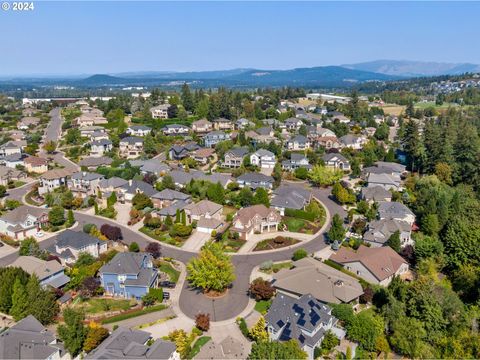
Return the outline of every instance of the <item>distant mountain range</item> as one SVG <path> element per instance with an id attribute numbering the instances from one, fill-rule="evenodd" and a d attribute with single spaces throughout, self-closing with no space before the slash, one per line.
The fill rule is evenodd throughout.
<path id="1" fill-rule="evenodd" d="M 448 75 L 457 75 L 469 72 L 480 72 L 480 65 L 469 63 L 450 63 L 430 62 L 395 60 L 378 60 L 362 63 L 340 65 L 343 67 L 355 70 L 359 70 L 395 76 L 410 77 Z"/>

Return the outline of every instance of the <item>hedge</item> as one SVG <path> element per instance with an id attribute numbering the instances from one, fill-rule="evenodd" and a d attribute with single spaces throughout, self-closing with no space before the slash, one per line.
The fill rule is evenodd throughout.
<path id="1" fill-rule="evenodd" d="M 163 302 L 163 289 L 161 288 L 150 288 L 149 290 L 149 294 L 152 294 L 156 299 L 159 303 Z"/>
<path id="2" fill-rule="evenodd" d="M 301 210 L 290 209 L 288 208 L 286 209 L 285 210 L 285 215 L 291 217 L 303 219 L 309 221 L 315 221 L 315 214 Z"/>
<path id="3" fill-rule="evenodd" d="M 250 339 L 250 332 L 246 323 L 245 319 L 243 318 L 238 318 L 237 321 L 239 327 L 241 331 L 245 338 Z"/>
<path id="4" fill-rule="evenodd" d="M 158 311 L 160 311 L 165 309 L 169 306 L 162 304 L 158 305 L 156 305 L 149 307 L 144 308 L 141 310 L 125 313 L 106 318 L 101 321 L 102 324 L 107 324 L 121 321 L 135 317 Z"/>

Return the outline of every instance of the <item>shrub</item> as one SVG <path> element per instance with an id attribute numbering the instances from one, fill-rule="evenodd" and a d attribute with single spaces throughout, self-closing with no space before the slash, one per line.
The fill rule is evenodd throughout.
<path id="1" fill-rule="evenodd" d="M 172 237 L 178 236 L 182 237 L 186 237 L 190 235 L 192 231 L 192 227 L 178 223 L 177 223 L 173 225 L 169 233 Z"/>
<path id="2" fill-rule="evenodd" d="M 196 316 L 195 323 L 197 328 L 203 331 L 208 331 L 210 327 L 210 318 L 209 314 L 201 313 L 200 313 Z"/>
<path id="3" fill-rule="evenodd" d="M 315 215 L 314 213 L 307 212 L 302 210 L 288 209 L 289 208 L 285 209 L 285 216 L 294 217 L 294 218 L 298 218 L 309 221 L 314 221 L 316 216 Z"/>
<path id="4" fill-rule="evenodd" d="M 129 246 L 129 251 L 132 252 L 139 252 L 140 250 L 138 243 L 134 242 L 132 242 Z"/>
<path id="5" fill-rule="evenodd" d="M 88 223 L 83 226 L 83 232 L 88 233 L 86 234 L 90 234 L 90 233 L 92 229 L 92 228 L 97 227 L 94 224 Z"/>
<path id="6" fill-rule="evenodd" d="M 150 243 L 149 243 L 145 249 L 145 251 L 151 254 L 153 258 L 157 259 L 158 258 L 160 257 L 161 253 L 161 248 L 160 244 L 152 242 Z"/>
<path id="7" fill-rule="evenodd" d="M 146 294 L 142 297 L 142 305 L 147 307 L 155 304 L 156 300 L 155 296 L 150 292 Z"/>
<path id="8" fill-rule="evenodd" d="M 273 261 L 269 260 L 264 262 L 260 265 L 260 270 L 270 270 L 273 266 Z"/>
<path id="9" fill-rule="evenodd" d="M 239 327 L 240 331 L 241 331 L 245 338 L 250 339 L 250 332 L 244 318 L 241 317 L 237 319 L 237 323 Z"/>
<path id="10" fill-rule="evenodd" d="M 114 226 L 107 224 L 103 224 L 100 229 L 100 232 L 110 240 L 116 241 L 122 239 L 122 233 L 120 228 L 116 226 Z"/>
<path id="11" fill-rule="evenodd" d="M 295 261 L 296 261 L 304 258 L 308 256 L 308 254 L 306 250 L 302 248 L 299 249 L 297 249 L 294 253 L 292 258 L 294 262 Z"/>
<path id="12" fill-rule="evenodd" d="M 163 302 L 163 289 L 161 288 L 150 288 L 149 290 L 149 294 L 150 294 L 154 297 L 157 302 Z"/>
<path id="13" fill-rule="evenodd" d="M 268 300 L 272 298 L 275 294 L 275 290 L 270 283 L 270 282 L 265 280 L 261 278 L 257 278 L 251 283 L 250 288 L 250 294 L 254 297 L 256 301 L 264 300 Z"/>

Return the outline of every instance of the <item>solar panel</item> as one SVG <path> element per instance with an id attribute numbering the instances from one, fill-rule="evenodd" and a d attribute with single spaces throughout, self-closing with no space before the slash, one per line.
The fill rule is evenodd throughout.
<path id="1" fill-rule="evenodd" d="M 281 319 L 277 321 L 276 325 L 280 327 L 281 329 L 285 324 Z"/>
<path id="2" fill-rule="evenodd" d="M 314 313 L 311 318 L 311 322 L 313 326 L 314 325 L 315 326 L 320 319 L 320 316 L 316 313 Z"/>

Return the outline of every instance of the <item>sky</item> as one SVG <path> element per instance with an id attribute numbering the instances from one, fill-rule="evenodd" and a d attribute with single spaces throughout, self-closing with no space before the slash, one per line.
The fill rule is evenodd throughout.
<path id="1" fill-rule="evenodd" d="M 347 64 L 382 59 L 480 63 L 479 27 L 480 2 L 218 2 L 147 2 L 107 1 L 101 2 L 35 1 L 34 10 L 28 12 L 0 11 L 0 76 L 116 73 L 135 71 L 197 71 L 239 68 L 280 69 Z"/>

